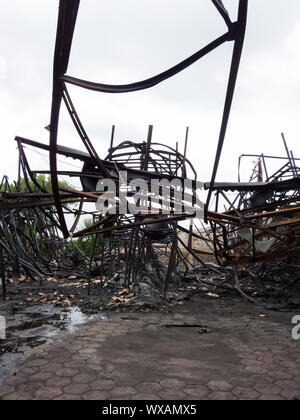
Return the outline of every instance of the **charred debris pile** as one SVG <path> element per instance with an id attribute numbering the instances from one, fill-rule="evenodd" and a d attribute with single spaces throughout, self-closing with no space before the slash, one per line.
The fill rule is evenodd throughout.
<path id="1" fill-rule="evenodd" d="M 243 155 L 239 160 L 240 171 L 242 159 L 255 158 L 255 165 L 248 183 L 241 182 L 241 174 L 237 183 L 215 183 L 214 188 L 216 207 L 207 212 L 207 224 L 192 219 L 189 230 L 161 215 L 154 216 L 100 215 L 95 211 L 83 211 L 83 199 L 75 195 L 64 183 L 61 187 L 64 203 L 64 213 L 72 216 L 71 237 L 67 239 L 62 236 L 52 194 L 48 187 L 46 177 L 39 178 L 31 170 L 25 154 L 23 142 L 19 139 L 20 165 L 23 170 L 17 182 L 12 185 L 4 176 L 1 185 L 0 216 L 0 237 L 1 255 L 0 259 L 2 296 L 25 304 L 48 303 L 63 307 L 78 306 L 90 313 L 106 309 L 119 311 L 160 309 L 167 310 L 196 294 L 213 299 L 229 297 L 259 304 L 263 303 L 271 309 L 293 311 L 300 307 L 299 215 L 299 178 L 298 159 L 289 151 L 283 135 L 283 140 L 288 156 Z M 148 154 L 148 166 L 164 164 L 164 172 L 188 166 L 194 170 L 190 162 L 178 150 L 157 149 L 152 144 Z M 141 163 L 147 151 L 147 143 L 125 142 L 109 151 L 109 162 L 121 157 L 133 166 Z M 279 167 L 271 176 L 268 171 L 268 161 L 279 163 Z M 83 196 L 87 185 L 94 180 L 89 176 L 82 176 Z M 85 227 L 78 230 L 79 218 L 89 217 Z M 222 201 L 228 206 L 223 212 L 218 211 Z M 149 126 L 148 140 L 153 129 Z M 165 159 L 164 150 L 169 156 Z"/>

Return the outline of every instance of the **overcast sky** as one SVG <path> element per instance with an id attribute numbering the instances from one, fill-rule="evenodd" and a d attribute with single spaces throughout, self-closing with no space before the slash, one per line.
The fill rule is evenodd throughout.
<path id="1" fill-rule="evenodd" d="M 148 78 L 178 63 L 226 31 L 225 23 L 209 0 L 81 0 L 68 74 L 94 81 L 106 83 L 128 83 Z M 237 157 L 243 153 L 285 154 L 279 133 L 284 132 L 291 149 L 299 156 L 300 76 L 300 0 L 249 0 L 249 15 L 245 43 L 230 121 L 217 180 L 237 181 Z M 107 154 L 112 123 L 116 125 L 116 142 L 127 140 L 140 141 L 146 139 L 148 124 L 154 124 L 153 140 L 174 146 L 177 140 L 183 152 L 186 125 L 190 128 L 188 156 L 197 170 L 199 180 L 206 181 L 210 179 L 220 126 L 233 43 L 227 43 L 180 74 L 147 91 L 119 95 L 94 93 L 70 86 L 70 92 L 83 123 L 100 156 L 104 158 Z M 7 173 L 12 181 L 17 175 L 17 155 L 14 137 L 18 135 L 47 143 L 49 134 L 44 128 L 49 122 L 51 101 L 53 56 L 59 0 L 0 0 L 0 92 L 1 132 L 0 175 Z M 62 111 L 58 144 L 84 149 L 73 128 L 68 115 Z M 29 153 L 33 168 L 47 169 L 48 158 Z M 223 0 L 234 21 L 237 13 L 238 0 Z M 244 180 L 248 178 L 250 165 L 245 165 Z"/>

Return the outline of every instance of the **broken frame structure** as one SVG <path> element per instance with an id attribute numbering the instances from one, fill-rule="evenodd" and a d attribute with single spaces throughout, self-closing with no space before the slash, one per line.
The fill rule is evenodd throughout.
<path id="1" fill-rule="evenodd" d="M 80 215 L 85 214 L 83 208 L 85 202 L 96 202 L 101 194 L 94 189 L 100 179 L 110 179 L 118 185 L 118 174 L 125 170 L 129 175 L 128 182 L 141 177 L 149 187 L 152 178 L 176 178 L 182 181 L 187 177 L 187 165 L 194 172 L 186 155 L 186 147 L 183 155 L 176 149 L 166 151 L 164 146 L 152 143 L 152 129 L 150 125 L 146 142 L 114 145 L 114 127 L 108 156 L 101 158 L 92 143 L 76 111 L 68 90 L 68 85 L 103 93 L 127 93 L 150 88 L 176 75 L 226 42 L 233 42 L 233 52 L 216 155 L 210 182 L 205 185 L 208 191 L 205 209 L 205 220 L 211 226 L 213 250 L 220 264 L 236 266 L 298 253 L 298 237 L 299 215 L 298 200 L 299 194 L 298 171 L 293 155 L 288 151 L 288 163 L 272 177 L 267 176 L 264 183 L 259 177 L 258 182 L 231 184 L 215 183 L 234 93 L 243 46 L 246 27 L 248 0 L 239 0 L 237 21 L 232 21 L 221 0 L 210 0 L 228 27 L 225 33 L 180 63 L 165 71 L 146 80 L 124 85 L 110 85 L 84 80 L 68 75 L 68 65 L 74 31 L 80 4 L 80 0 L 60 0 L 54 60 L 52 101 L 49 145 L 40 144 L 31 140 L 16 138 L 19 147 L 23 172 L 34 182 L 36 174 L 30 170 L 23 148 L 25 144 L 49 151 L 52 194 L 46 193 L 41 186 L 36 185 L 38 192 L 28 191 L 27 195 L 20 193 L 15 202 L 12 196 L 6 195 L 0 210 L 31 209 L 42 209 L 48 206 L 56 231 L 48 234 L 57 238 L 59 230 L 65 238 L 91 234 L 98 238 L 102 235 L 112 238 L 115 234 L 123 248 L 128 248 L 128 278 L 135 277 L 134 271 L 138 258 L 147 258 L 149 248 L 144 239 L 151 238 L 169 244 L 171 249 L 168 275 L 170 279 L 178 253 L 177 222 L 191 218 L 191 214 L 174 212 L 174 192 L 171 187 L 168 194 L 170 199 L 170 215 L 162 214 L 164 202 L 161 196 L 160 207 L 155 215 L 149 215 L 150 194 L 146 193 L 137 216 L 122 213 L 115 216 L 95 217 L 95 223 L 84 230 L 76 231 Z M 86 150 L 84 152 L 57 145 L 59 129 L 59 116 L 62 103 L 64 103 Z M 82 172 L 57 171 L 57 154 L 78 159 L 83 162 Z M 79 190 L 63 188 L 58 183 L 58 175 L 68 175 L 80 178 L 83 188 Z M 68 229 L 65 218 L 69 210 L 65 205 L 79 201 L 79 209 L 74 213 L 75 219 L 72 228 Z M 230 204 L 228 210 L 220 211 L 217 204 L 214 211 L 209 207 L 214 193 L 218 204 L 220 195 Z M 192 205 L 196 204 L 196 175 L 192 190 Z M 237 193 L 233 202 L 227 197 L 230 190 Z M 190 230 L 189 235 L 203 239 L 201 233 L 197 234 Z M 116 199 L 121 197 L 117 188 Z M 194 252 L 189 245 L 189 252 Z M 117 241 L 110 240 L 111 245 Z"/>
<path id="2" fill-rule="evenodd" d="M 213 245 L 216 258 L 221 265 L 233 266 L 246 265 L 288 257 L 290 262 L 295 263 L 299 261 L 300 245 L 300 202 L 299 189 L 300 185 L 298 159 L 288 147 L 284 134 L 282 132 L 282 139 L 287 156 L 243 155 L 239 158 L 239 183 L 225 183 L 205 184 L 206 188 L 214 191 L 216 200 L 215 211 L 209 211 L 209 221 L 211 228 L 211 241 Z M 240 182 L 240 172 L 242 159 L 251 157 L 258 159 L 248 183 Z M 279 166 L 273 174 L 269 175 L 268 164 L 270 160 L 275 161 Z M 223 212 L 219 210 L 221 202 L 226 202 L 227 210 Z"/>

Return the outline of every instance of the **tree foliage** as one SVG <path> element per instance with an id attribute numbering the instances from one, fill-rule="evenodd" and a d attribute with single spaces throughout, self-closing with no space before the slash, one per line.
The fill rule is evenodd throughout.
<path id="1" fill-rule="evenodd" d="M 7 185 L 4 184 L 0 186 L 0 193 L 7 192 L 15 193 L 20 192 L 20 193 L 25 192 L 37 192 L 41 190 L 38 187 L 32 180 L 28 180 L 28 184 L 24 178 L 20 178 L 20 182 L 14 182 Z M 46 177 L 43 173 L 35 177 L 36 183 L 45 190 L 49 193 L 52 193 L 51 177 L 49 176 Z M 59 181 L 59 186 L 65 188 L 71 188 L 67 181 Z"/>
<path id="2" fill-rule="evenodd" d="M 80 250 L 82 252 L 88 257 L 90 257 L 92 252 L 94 242 L 95 238 L 95 234 L 91 235 L 81 236 L 73 240 L 73 241 Z M 94 256 L 95 257 L 99 256 L 100 253 L 102 248 L 102 243 L 100 235 L 98 235 L 98 239 L 95 245 L 95 249 Z M 80 228 L 88 228 L 94 223 L 92 218 L 86 218 L 83 223 L 83 226 Z"/>

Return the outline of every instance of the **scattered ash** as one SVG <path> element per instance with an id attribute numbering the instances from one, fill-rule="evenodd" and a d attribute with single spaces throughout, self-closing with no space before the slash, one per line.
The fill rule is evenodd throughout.
<path id="1" fill-rule="evenodd" d="M 210 298 L 231 298 L 245 299 L 236 291 L 232 267 L 220 267 L 213 263 L 208 263 L 203 266 L 198 266 L 184 273 L 180 272 L 173 274 L 167 287 L 166 298 L 164 294 L 167 269 L 163 263 L 158 261 L 143 265 L 130 286 L 123 272 L 116 273 L 114 276 L 92 277 L 89 282 L 87 278 L 79 273 L 70 275 L 66 278 L 52 277 L 44 278 L 40 281 L 33 281 L 29 278 L 24 276 L 9 280 L 7 302 L 11 303 L 12 308 L 22 305 L 29 306 L 51 304 L 54 308 L 63 309 L 77 307 L 86 315 L 101 313 L 107 311 L 167 311 L 171 307 L 189 299 L 193 294 L 201 294 Z M 264 305 L 270 309 L 282 311 L 288 311 L 300 309 L 300 269 L 281 263 L 273 263 L 268 265 L 256 265 L 238 269 L 238 274 L 242 291 L 259 305 Z"/>
<path id="2" fill-rule="evenodd" d="M 294 312 L 300 309 L 300 267 L 295 266 L 291 266 L 282 262 L 270 263 L 272 264 L 256 265 L 238 269 L 238 275 L 242 291 L 254 301 L 252 302 L 269 310 L 285 312 Z M 235 287 L 233 272 L 232 268 L 228 268 L 220 267 L 212 263 L 208 263 L 205 267 L 201 266 L 196 267 L 189 271 L 182 279 L 188 284 L 187 288 L 193 288 L 195 293 L 200 293 L 219 298 L 230 298 L 239 295 Z M 240 296 L 241 300 L 244 297 Z"/>

